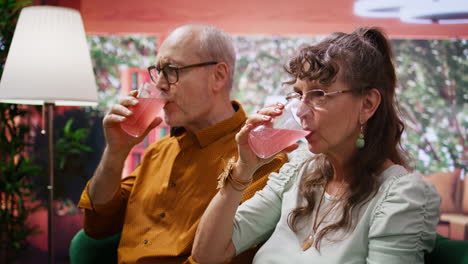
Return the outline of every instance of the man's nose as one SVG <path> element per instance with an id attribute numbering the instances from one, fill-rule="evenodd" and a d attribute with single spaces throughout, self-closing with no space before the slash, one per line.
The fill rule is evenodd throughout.
<path id="1" fill-rule="evenodd" d="M 169 83 L 168 83 L 163 75 L 160 75 L 157 79 L 155 83 L 155 87 L 162 91 L 169 91 L 170 87 Z"/>

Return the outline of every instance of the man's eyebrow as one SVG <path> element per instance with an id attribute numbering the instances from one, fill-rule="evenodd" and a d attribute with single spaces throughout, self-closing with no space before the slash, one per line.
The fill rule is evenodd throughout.
<path id="1" fill-rule="evenodd" d="M 180 66 L 184 65 L 183 64 L 183 63 L 177 60 L 173 59 L 171 59 L 170 62 L 171 65 Z"/>
<path id="2" fill-rule="evenodd" d="M 183 65 L 183 64 L 176 60 L 172 59 L 167 59 L 161 58 L 161 59 L 154 64 L 155 65 L 159 65 L 157 66 L 163 67 L 168 65 L 177 66 Z"/>
<path id="3" fill-rule="evenodd" d="M 168 65 L 175 66 L 183 66 L 183 63 L 182 63 L 178 61 L 173 59 L 168 59 L 170 60 L 166 60 L 163 65 L 164 66 Z"/>

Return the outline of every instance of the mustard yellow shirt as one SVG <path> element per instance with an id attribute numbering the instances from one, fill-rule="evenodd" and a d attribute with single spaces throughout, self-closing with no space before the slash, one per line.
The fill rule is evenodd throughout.
<path id="1" fill-rule="evenodd" d="M 99 239 L 122 231 L 118 252 L 119 263 L 185 263 L 190 254 L 196 229 L 202 214 L 212 198 L 217 192 L 217 178 L 230 158 L 237 155 L 235 136 L 246 120 L 246 115 L 239 103 L 233 102 L 236 113 L 231 117 L 217 124 L 194 133 L 185 131 L 167 136 L 149 146 L 140 164 L 133 173 L 121 181 L 121 189 L 110 202 L 104 205 L 93 205 L 88 195 L 89 182 L 82 194 L 78 207 L 85 208 L 84 228 L 87 235 Z M 281 154 L 268 164 L 259 169 L 254 176 L 254 181 L 244 194 L 243 200 L 250 198 L 258 190 L 263 188 L 270 173 L 278 170 L 287 160 L 287 155 Z"/>

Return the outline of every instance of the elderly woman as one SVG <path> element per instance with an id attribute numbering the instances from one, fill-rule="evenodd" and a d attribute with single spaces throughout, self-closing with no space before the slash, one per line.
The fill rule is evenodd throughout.
<path id="1" fill-rule="evenodd" d="M 247 202 L 238 207 L 242 194 L 256 169 L 268 161 L 255 156 L 249 147 L 248 138 L 249 131 L 281 113 L 282 105 L 269 106 L 250 117 L 236 137 L 239 151 L 239 160 L 226 168 L 227 182 L 213 199 L 205 212 L 199 225 L 192 252 L 195 260 L 201 263 L 221 263 L 251 247 L 265 242 L 254 257 L 255 263 L 423 263 L 425 252 L 431 251 L 435 240 L 440 199 L 434 187 L 405 169 L 405 160 L 399 145 L 404 126 L 398 114 L 395 101 L 396 77 L 390 44 L 382 32 L 375 28 L 359 28 L 350 34 L 336 33 L 315 45 L 302 48 L 298 54 L 290 60 L 287 70 L 293 78 L 292 82 L 296 95 L 302 99 L 297 113 L 304 129 L 311 132 L 306 136 L 309 151 L 315 154 L 312 158 L 307 151 L 297 150 L 291 153 L 291 159 L 279 172 L 270 175 L 267 186 Z M 290 151 L 298 146 L 293 144 L 284 151 Z"/>

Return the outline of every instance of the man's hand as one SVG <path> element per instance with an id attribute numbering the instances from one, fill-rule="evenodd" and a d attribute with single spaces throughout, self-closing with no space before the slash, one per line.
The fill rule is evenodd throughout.
<path id="1" fill-rule="evenodd" d="M 138 104 L 138 100 L 136 97 L 138 91 L 130 91 L 129 95 L 121 99 L 119 103 L 112 106 L 111 110 L 107 113 L 103 120 L 103 125 L 107 146 L 110 152 L 110 153 L 121 154 L 126 156 L 130 151 L 132 147 L 142 141 L 150 131 L 162 122 L 161 117 L 156 117 L 147 129 L 144 134 L 139 137 L 134 137 L 129 135 L 121 128 L 120 124 L 128 117 L 132 115 L 131 107 Z"/>

